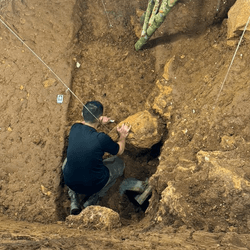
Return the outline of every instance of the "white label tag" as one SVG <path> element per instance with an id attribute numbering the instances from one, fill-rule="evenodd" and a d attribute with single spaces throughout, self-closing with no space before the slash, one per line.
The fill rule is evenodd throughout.
<path id="1" fill-rule="evenodd" d="M 57 103 L 63 103 L 63 95 L 58 95 L 57 98 Z"/>

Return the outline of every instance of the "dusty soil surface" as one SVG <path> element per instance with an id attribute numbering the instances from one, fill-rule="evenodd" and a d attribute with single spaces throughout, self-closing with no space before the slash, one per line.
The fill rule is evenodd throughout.
<path id="1" fill-rule="evenodd" d="M 220 150 L 220 136 L 227 135 L 239 136 L 249 143 L 249 74 L 248 41 L 244 41 L 235 60 L 230 76 L 216 104 L 215 102 L 235 48 L 226 46 L 226 22 L 222 22 L 227 12 L 235 1 L 202 1 L 196 0 L 179 2 L 173 9 L 162 26 L 156 33 L 142 51 L 135 52 L 134 45 L 137 39 L 135 34 L 139 24 L 136 15 L 136 8 L 146 9 L 147 1 L 118 1 L 110 0 L 105 2 L 106 14 L 101 1 L 48 1 L 22 0 L 18 1 L 2 0 L 0 4 L 0 14 L 10 26 L 60 77 L 84 103 L 95 98 L 104 104 L 106 114 L 117 122 L 101 129 L 107 133 L 118 123 L 128 116 L 145 109 L 146 102 L 152 102 L 156 80 L 161 79 L 165 63 L 175 56 L 168 86 L 173 87 L 173 109 L 170 120 L 165 120 L 159 117 L 168 127 L 160 144 L 151 150 L 134 153 L 127 150 L 123 156 L 126 166 L 124 174 L 100 203 L 118 212 L 121 217 L 122 229 L 105 232 L 71 229 L 64 226 L 64 221 L 69 212 L 69 202 L 66 188 L 61 177 L 61 166 L 67 146 L 67 138 L 70 127 L 76 120 L 80 120 L 81 104 L 41 62 L 0 23 L 0 71 L 1 97 L 0 108 L 2 118 L 0 122 L 1 151 L 0 168 L 0 249 L 197 249 L 249 249 L 249 235 L 227 231 L 209 233 L 198 227 L 188 227 L 169 216 L 162 223 L 156 224 L 151 220 L 157 212 L 161 192 L 166 187 L 176 160 L 182 158 L 196 162 L 195 155 L 199 150 Z M 143 180 L 150 177 L 156 172 L 159 161 L 170 163 L 169 171 L 153 180 L 155 190 L 146 215 L 145 210 L 148 206 L 141 207 L 131 202 L 127 196 L 121 197 L 117 191 L 122 180 L 128 177 L 134 177 Z M 194 199 L 205 188 L 197 183 L 197 192 L 190 192 L 190 200 Z M 238 148 L 245 158 L 249 157 L 248 148 Z M 57 104 L 56 99 L 58 94 L 64 94 L 63 104 Z M 170 155 L 168 150 L 177 147 L 183 149 L 174 154 Z M 188 133 L 177 133 L 187 129 Z M 159 151 L 162 145 L 161 155 Z"/>
<path id="2" fill-rule="evenodd" d="M 249 235 L 245 234 L 239 235 L 235 233 L 209 233 L 202 231 L 189 230 L 184 227 L 177 229 L 165 226 L 148 230 L 143 223 L 135 223 L 129 226 L 123 227 L 118 230 L 104 231 L 97 231 L 70 229 L 62 224 L 48 224 L 32 223 L 16 221 L 14 222 L 0 216 L 0 235 L 1 239 L 0 250 L 21 249 L 94 249 L 134 249 L 138 250 L 143 249 L 161 249 L 159 250 L 172 249 L 178 250 L 185 249 L 196 250 L 205 249 L 218 249 L 223 250 L 244 249 L 248 249 Z"/>
<path id="3" fill-rule="evenodd" d="M 57 94 L 65 94 L 65 87 L 55 80 L 55 76 L 49 73 L 48 69 L 20 42 L 1 24 L 1 117 L 1 126 L 1 212 L 20 219 L 42 221 L 54 221 L 57 217 L 56 206 L 52 196 L 56 195 L 60 180 L 60 163 L 62 159 L 62 149 L 64 145 L 64 134 L 69 95 L 64 95 L 65 102 L 61 105 L 57 103 Z M 62 3 L 56 2 L 44 2 L 42 7 L 35 1 L 1 1 L 1 13 L 5 20 L 40 57 L 49 64 L 66 83 L 70 84 L 71 72 L 68 50 L 73 36 L 73 24 L 70 17 L 73 12 L 74 1 Z M 51 192 L 50 197 L 41 192 L 43 186 Z M 37 206 L 43 208 L 39 211 L 35 210 Z"/>

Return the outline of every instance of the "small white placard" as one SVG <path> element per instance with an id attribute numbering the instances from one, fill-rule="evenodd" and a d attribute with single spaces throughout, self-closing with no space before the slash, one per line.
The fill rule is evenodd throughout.
<path id="1" fill-rule="evenodd" d="M 59 104 L 63 103 L 63 95 L 58 95 L 57 98 L 57 103 L 61 103 Z"/>

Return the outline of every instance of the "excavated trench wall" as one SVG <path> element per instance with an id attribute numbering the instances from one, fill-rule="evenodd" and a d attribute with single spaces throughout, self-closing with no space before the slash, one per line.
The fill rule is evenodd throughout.
<path id="1" fill-rule="evenodd" d="M 180 1 L 169 15 L 166 21 L 142 52 L 137 53 L 134 49 L 136 24 L 133 19 L 138 8 L 146 8 L 147 1 L 137 2 L 126 2 L 109 1 L 108 12 L 113 28 L 109 27 L 106 14 L 96 1 L 62 1 L 58 2 L 29 0 L 21 1 L 5 1 L 1 13 L 20 35 L 58 74 L 68 84 L 72 83 L 72 90 L 85 102 L 96 98 L 104 104 L 106 114 L 114 119 L 118 123 L 130 115 L 146 109 L 165 123 L 172 122 L 172 113 L 168 116 L 169 111 L 158 105 L 164 94 L 167 86 L 160 87 L 156 84 L 157 74 L 161 74 L 166 61 L 172 57 L 171 48 L 178 50 L 181 46 L 164 48 L 164 44 L 172 42 L 183 33 L 188 32 L 192 34 L 203 31 L 214 22 L 215 17 L 221 19 L 234 1 L 224 1 L 219 11 L 215 11 L 218 1 Z M 63 86 L 34 57 L 1 25 L 1 38 L 0 43 L 2 61 L 0 65 L 2 73 L 0 77 L 2 98 L 1 103 L 2 117 L 0 134 L 2 143 L 1 160 L 0 207 L 2 213 L 17 219 L 45 222 L 55 221 L 64 218 L 68 212 L 69 203 L 65 190 L 61 185 L 61 167 L 65 138 L 73 122 L 80 119 L 81 106 L 76 99 L 70 97 Z M 148 159 L 148 155 L 134 155 L 128 152 L 122 156 L 126 164 L 124 177 L 145 178 L 153 175 L 159 162 L 157 158 Z M 139 219 L 144 216 L 144 212 L 135 210 L 126 199 L 119 197 L 118 190 L 120 179 L 101 204 L 112 208 L 128 219 Z M 158 217 L 167 216 L 157 210 L 160 194 L 168 184 L 158 171 L 151 181 L 156 191 L 151 201 L 149 213 Z M 56 104 L 57 94 L 64 94 L 64 104 Z M 177 94 L 178 103 L 175 110 L 183 104 Z M 113 128 L 115 124 L 109 126 L 108 131 Z M 160 157 L 164 158 L 164 150 Z M 82 66 L 76 67 L 77 62 Z M 156 183 L 157 177 L 161 182 Z M 197 29 L 197 22 L 201 25 Z"/>
<path id="2" fill-rule="evenodd" d="M 1 112 L 0 131 L 1 142 L 0 173 L 0 212 L 18 220 L 49 222 L 58 220 L 58 208 L 56 203 L 60 181 L 60 166 L 62 159 L 62 151 L 64 144 L 64 137 L 69 98 L 70 94 L 65 92 L 65 88 L 33 54 L 8 30 L 0 23 L 0 69 L 1 95 L 0 108 Z M 63 79 L 66 84 L 70 86 L 71 78 L 71 44 L 74 33 L 74 24 L 72 20 L 73 8 L 76 1 L 37 1 L 33 0 L 23 1 L 1 1 L 1 15 L 7 24 Z M 57 103 L 57 94 L 65 95 L 62 105 Z"/>
<path id="3" fill-rule="evenodd" d="M 159 105 L 159 99 L 163 100 L 160 94 L 152 95 L 151 99 L 153 103 L 152 108 L 171 117 L 169 124 L 169 137 L 162 147 L 160 163 L 156 172 L 150 180 L 154 190 L 147 213 L 152 219 L 150 224 L 167 225 L 179 227 L 184 225 L 199 230 L 206 230 L 212 232 L 228 232 L 249 233 L 249 171 L 250 167 L 249 154 L 250 150 L 249 135 L 249 80 L 247 76 L 249 72 L 249 64 L 248 51 L 249 43 L 248 30 L 235 58 L 222 92 L 219 92 L 236 48 L 227 39 L 228 29 L 233 27 L 228 25 L 233 23 L 236 30 L 235 35 L 237 42 L 241 38 L 236 34 L 241 34 L 247 22 L 249 15 L 249 3 L 243 8 L 245 1 L 237 1 L 233 8 L 234 12 L 230 10 L 230 20 L 224 19 L 222 23 L 210 27 L 197 36 L 190 34 L 184 39 L 172 41 L 164 69 L 164 76 L 157 89 L 172 88 L 171 94 L 165 97 L 172 98 L 173 107 L 169 115 L 166 109 Z M 230 29 L 230 34 L 234 32 Z"/>

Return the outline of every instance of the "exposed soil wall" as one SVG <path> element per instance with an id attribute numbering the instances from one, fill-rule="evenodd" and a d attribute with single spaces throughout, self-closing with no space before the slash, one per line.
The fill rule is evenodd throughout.
<path id="1" fill-rule="evenodd" d="M 185 224 L 198 229 L 205 229 L 209 231 L 222 231 L 249 232 L 249 216 L 248 212 L 249 202 L 249 121 L 249 89 L 248 84 L 249 64 L 247 54 L 249 43 L 247 39 L 242 43 L 233 63 L 232 67 L 224 85 L 222 85 L 236 48 L 227 46 L 227 19 L 221 24 L 212 26 L 198 36 L 183 36 L 181 40 L 172 41 L 166 52 L 168 78 L 161 81 L 162 85 L 172 88 L 171 97 L 172 106 L 170 117 L 168 121 L 169 137 L 162 147 L 160 164 L 155 175 L 151 178 L 151 183 L 155 188 L 155 193 L 152 198 L 148 212 L 153 216 L 155 221 L 178 226 Z M 157 99 L 158 87 L 155 93 L 151 94 L 149 102 L 152 102 L 152 110 Z M 157 50 L 161 50 L 158 46 Z"/>
<path id="2" fill-rule="evenodd" d="M 163 139 L 156 148 L 134 152 L 127 150 L 123 156 L 126 166 L 124 176 L 120 178 L 100 204 L 119 212 L 123 226 L 120 230 L 109 232 L 112 239 L 84 230 L 85 243 L 80 238 L 82 232 L 66 228 L 62 221 L 58 225 L 46 226 L 33 237 L 28 229 L 23 237 L 21 230 L 28 226 L 20 221 L 17 234 L 13 233 L 15 226 L 4 229 L 11 233 L 1 234 L 7 250 L 16 239 L 20 247 L 46 247 L 50 249 L 61 246 L 76 247 L 75 239 L 83 248 L 124 249 L 130 248 L 163 249 L 167 246 L 182 249 L 187 246 L 191 249 L 209 249 L 217 247 L 221 249 L 248 249 L 248 235 L 238 235 L 238 233 L 249 233 L 249 151 L 249 115 L 249 79 L 248 39 L 243 40 L 220 96 L 218 94 L 235 50 L 227 45 L 227 12 L 236 0 L 218 1 L 180 0 L 169 14 L 166 20 L 142 51 L 135 52 L 136 32 L 140 27 L 136 9 L 146 9 L 147 1 L 109 1 L 105 3 L 107 14 L 99 1 L 19 1 L 0 1 L 1 15 L 22 38 L 65 82 L 83 102 L 95 99 L 103 102 L 106 114 L 117 122 L 102 129 L 107 133 L 115 126 L 129 116 L 145 109 L 158 118 L 165 129 Z M 67 146 L 67 137 L 71 124 L 81 119 L 82 104 L 66 91 L 64 87 L 1 23 L 0 28 L 0 66 L 1 110 L 2 118 L 0 122 L 1 153 L 0 164 L 0 213 L 14 219 L 47 223 L 65 219 L 69 212 L 69 202 L 66 189 L 61 178 L 61 165 Z M 129 177 L 144 180 L 149 177 L 154 192 L 149 202 L 144 208 L 134 204 L 126 195 L 122 197 L 118 194 L 119 185 L 123 179 Z M 55 101 L 58 94 L 64 94 L 64 101 L 61 105 Z M 39 228 L 39 224 L 31 224 L 30 229 Z M 178 238 L 174 243 L 167 235 Z M 67 239 L 59 239 L 53 232 Z M 73 238 L 74 233 L 78 235 L 77 239 Z M 5 219 L 0 220 L 7 225 Z M 201 230 L 213 232 L 209 234 Z"/>
<path id="3" fill-rule="evenodd" d="M 2 213 L 17 219 L 45 222 L 57 220 L 57 206 L 55 202 L 60 181 L 60 165 L 62 158 L 62 151 L 64 144 L 65 125 L 69 99 L 69 93 L 65 93 L 65 87 L 57 81 L 55 77 L 38 59 L 1 24 L 0 28 L 1 64 L 0 86 L 1 90 L 1 99 L 0 106 L 2 118 L 0 122 L 1 152 L 1 173 L 0 208 Z M 1 15 L 14 31 L 70 86 L 71 78 L 70 44 L 72 40 L 73 32 L 72 14 L 75 1 L 52 2 L 48 1 L 39 2 L 35 1 L 1 1 Z M 57 104 L 57 94 L 64 94 L 64 104 Z"/>

